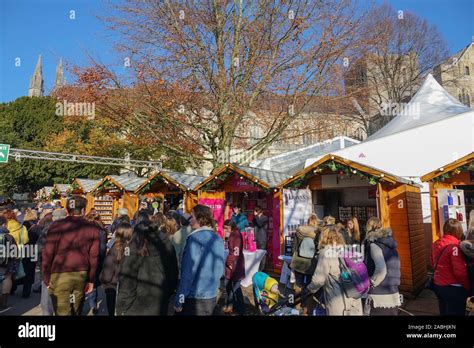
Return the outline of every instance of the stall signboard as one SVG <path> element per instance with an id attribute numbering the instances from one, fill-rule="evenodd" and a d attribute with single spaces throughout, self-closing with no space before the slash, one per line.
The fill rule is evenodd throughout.
<path id="1" fill-rule="evenodd" d="M 215 221 L 216 220 L 218 228 L 218 232 L 221 237 L 225 236 L 224 235 L 223 227 L 224 223 L 224 219 L 225 199 L 223 198 L 200 198 L 198 203 L 207 206 L 212 210 Z"/>
<path id="2" fill-rule="evenodd" d="M 242 179 L 241 180 L 239 175 L 235 174 L 232 178 L 231 182 L 231 186 L 235 192 L 248 192 L 259 191 L 261 190 L 259 186 L 253 184 L 248 182 L 247 180 Z"/>
<path id="3" fill-rule="evenodd" d="M 310 189 L 283 189 L 283 205 L 284 203 L 283 212 L 284 234 L 286 236 L 296 231 L 296 227 L 306 224 L 312 212 L 312 195 Z"/>
<path id="4" fill-rule="evenodd" d="M 321 175 L 321 186 L 323 189 L 332 188 L 354 187 L 361 186 L 369 186 L 367 179 L 354 175 L 353 176 L 349 175 L 343 175 L 343 176 L 336 174 L 332 174 L 328 175 Z"/>

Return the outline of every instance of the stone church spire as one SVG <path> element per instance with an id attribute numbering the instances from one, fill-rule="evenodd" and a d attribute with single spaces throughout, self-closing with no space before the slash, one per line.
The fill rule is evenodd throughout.
<path id="1" fill-rule="evenodd" d="M 28 95 L 29 97 L 36 96 L 43 96 L 44 92 L 44 82 L 42 72 L 42 57 L 43 56 L 39 55 L 38 61 L 33 75 L 32 76 L 30 80 L 29 91 Z"/>
<path id="2" fill-rule="evenodd" d="M 55 89 L 59 88 L 65 85 L 64 75 L 63 70 L 62 58 L 60 58 L 59 63 L 56 69 L 56 76 L 54 88 Z"/>

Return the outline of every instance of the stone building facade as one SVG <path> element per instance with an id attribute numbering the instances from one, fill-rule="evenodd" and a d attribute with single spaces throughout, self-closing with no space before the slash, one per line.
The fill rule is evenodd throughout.
<path id="1" fill-rule="evenodd" d="M 433 69 L 433 75 L 435 78 L 452 96 L 460 101 L 467 106 L 473 107 L 474 103 L 474 43 L 471 43 L 461 50 Z"/>

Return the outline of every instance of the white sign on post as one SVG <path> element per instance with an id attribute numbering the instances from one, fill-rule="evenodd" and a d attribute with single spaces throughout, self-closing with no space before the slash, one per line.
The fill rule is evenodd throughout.
<path id="1" fill-rule="evenodd" d="M 298 189 L 294 190 L 288 189 L 283 189 L 283 213 L 284 235 L 286 236 L 293 232 L 295 232 L 297 227 L 302 225 L 306 225 L 309 218 L 312 213 L 312 195 L 310 189 Z"/>

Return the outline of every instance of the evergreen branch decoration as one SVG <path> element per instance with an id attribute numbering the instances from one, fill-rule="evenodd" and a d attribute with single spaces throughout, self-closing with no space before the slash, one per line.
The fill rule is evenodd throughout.
<path id="1" fill-rule="evenodd" d="M 66 193 L 67 194 L 69 195 L 70 194 L 76 191 L 81 189 L 80 185 L 75 181 L 74 181 L 67 190 Z"/>
<path id="2" fill-rule="evenodd" d="M 304 186 L 306 180 L 315 174 L 321 174 L 324 169 L 328 169 L 333 172 L 337 172 L 341 175 L 356 175 L 367 180 L 370 185 L 376 185 L 384 179 L 381 176 L 373 175 L 356 170 L 344 164 L 339 163 L 335 161 L 329 161 L 320 165 L 311 171 L 309 171 L 286 186 L 290 188 L 294 188 Z"/>
<path id="3" fill-rule="evenodd" d="M 460 174 L 461 172 L 470 171 L 474 171 L 474 160 L 469 163 L 464 165 L 447 172 L 444 173 L 432 179 L 433 182 L 442 182 L 450 178 L 454 175 Z"/>
<path id="4" fill-rule="evenodd" d="M 234 175 L 236 175 L 240 176 L 241 180 L 252 186 L 258 187 L 258 188 L 267 193 L 271 192 L 272 191 L 268 188 L 262 186 L 243 175 L 239 175 L 238 173 L 228 169 L 226 169 L 226 170 L 215 177 L 207 183 L 201 188 L 203 191 L 207 191 L 214 190 L 216 189 L 228 179 Z"/>

